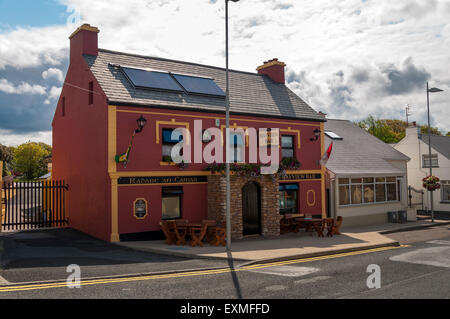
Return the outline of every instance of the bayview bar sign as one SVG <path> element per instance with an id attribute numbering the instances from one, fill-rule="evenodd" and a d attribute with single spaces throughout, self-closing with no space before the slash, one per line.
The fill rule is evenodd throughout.
<path id="1" fill-rule="evenodd" d="M 321 174 L 288 174 L 286 175 L 282 175 L 280 178 L 280 180 L 312 180 L 321 179 Z"/>
<path id="2" fill-rule="evenodd" d="M 207 183 L 207 177 L 205 176 L 159 176 L 157 177 L 122 177 L 118 179 L 118 185 L 132 185 L 153 184 L 174 184 L 197 183 Z"/>

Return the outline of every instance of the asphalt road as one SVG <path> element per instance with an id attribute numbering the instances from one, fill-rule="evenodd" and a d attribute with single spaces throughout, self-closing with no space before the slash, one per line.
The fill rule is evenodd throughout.
<path id="1" fill-rule="evenodd" d="M 276 264 L 236 268 L 234 272 L 227 269 L 205 272 L 196 272 L 158 276 L 140 276 L 117 279 L 104 279 L 100 281 L 85 280 L 81 282 L 80 288 L 69 288 L 64 284 L 48 286 L 18 287 L 4 286 L 0 287 L 0 298 L 161 298 L 167 299 L 178 298 L 186 299 L 235 298 L 243 298 L 247 299 L 264 298 L 286 299 L 297 298 L 415 298 L 421 299 L 434 298 L 450 298 L 450 234 L 449 225 L 426 230 L 393 234 L 388 236 L 402 236 L 404 241 L 408 241 L 410 246 L 368 253 L 349 254 L 345 256 L 335 256 L 283 262 Z M 368 265 L 379 265 L 381 273 L 381 286 L 378 290 L 367 288 Z"/>

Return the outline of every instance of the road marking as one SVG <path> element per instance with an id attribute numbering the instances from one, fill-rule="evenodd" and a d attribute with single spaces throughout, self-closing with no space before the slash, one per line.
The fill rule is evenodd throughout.
<path id="1" fill-rule="evenodd" d="M 365 250 L 331 255 L 278 262 L 245 266 L 235 269 L 226 268 L 201 271 L 193 271 L 171 274 L 149 275 L 145 275 L 130 277 L 93 279 L 89 280 L 82 280 L 80 283 L 81 286 L 87 286 L 103 284 L 108 284 L 130 282 L 144 281 L 149 280 L 166 279 L 197 276 L 222 274 L 234 272 L 265 268 L 283 265 L 309 262 L 314 261 L 339 258 L 349 256 L 358 255 L 389 250 L 407 247 L 405 244 L 400 246 L 392 246 Z M 64 282 L 44 283 L 46 284 L 39 283 L 14 286 L 8 286 L 0 287 L 0 292 L 7 292 L 22 291 L 46 289 L 57 288 L 66 288 L 67 284 L 65 280 Z"/>
<path id="2" fill-rule="evenodd" d="M 307 267 L 285 266 L 274 266 L 266 268 L 249 270 L 252 272 L 273 275 L 289 277 L 298 277 L 305 276 L 319 271 L 321 270 L 317 268 Z"/>
<path id="3" fill-rule="evenodd" d="M 12 284 L 4 278 L 5 277 L 0 276 L 0 286 L 4 286 Z"/>
<path id="4" fill-rule="evenodd" d="M 403 262 L 415 264 L 419 264 L 432 266 L 450 268 L 450 246 L 436 246 L 428 248 L 419 249 L 405 253 L 395 256 L 388 258 L 392 261 Z"/>
<path id="5" fill-rule="evenodd" d="M 310 278 L 293 281 L 295 285 L 308 284 L 314 283 L 320 281 L 328 280 L 334 278 L 330 276 L 318 276 L 316 277 Z"/>
<path id="6" fill-rule="evenodd" d="M 275 285 L 266 287 L 265 286 L 265 290 L 268 291 L 280 291 L 285 290 L 289 287 L 281 285 L 280 285 Z"/>
<path id="7" fill-rule="evenodd" d="M 429 241 L 426 243 L 431 244 L 445 245 L 450 246 L 450 241 L 440 240 L 432 240 L 434 241 Z"/>

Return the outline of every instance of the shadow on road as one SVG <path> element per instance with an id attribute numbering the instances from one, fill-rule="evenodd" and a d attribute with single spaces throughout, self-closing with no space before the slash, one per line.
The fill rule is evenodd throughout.
<path id="1" fill-rule="evenodd" d="M 228 264 L 231 270 L 231 274 L 233 282 L 236 292 L 236 297 L 239 299 L 243 299 L 241 291 L 240 284 L 235 271 L 233 259 L 231 252 L 227 250 Z"/>

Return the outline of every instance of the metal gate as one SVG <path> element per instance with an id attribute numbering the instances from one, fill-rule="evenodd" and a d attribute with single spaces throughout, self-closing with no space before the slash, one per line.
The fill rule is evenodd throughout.
<path id="1" fill-rule="evenodd" d="M 417 190 L 411 186 L 409 186 L 408 189 L 408 206 L 411 208 L 415 208 L 415 206 L 421 206 L 421 209 L 423 212 L 424 208 L 424 191 L 422 190 Z"/>
<path id="2" fill-rule="evenodd" d="M 65 200 L 68 187 L 63 181 L 39 181 L 37 182 L 12 182 L 3 184 L 4 208 L 2 219 L 2 229 L 6 231 L 11 230 L 25 230 L 41 228 L 47 228 L 64 227 L 67 222 L 65 214 Z"/>

